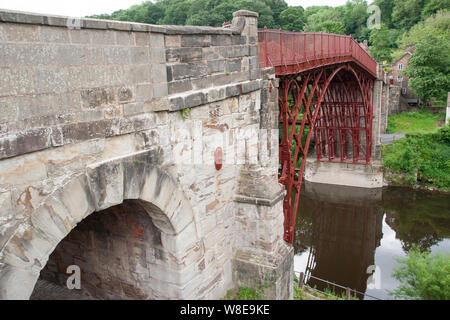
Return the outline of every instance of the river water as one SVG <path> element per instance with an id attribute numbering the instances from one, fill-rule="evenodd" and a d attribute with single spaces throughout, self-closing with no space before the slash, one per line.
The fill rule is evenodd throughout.
<path id="1" fill-rule="evenodd" d="M 338 293 L 342 293 L 342 289 L 315 279 L 320 278 L 366 294 L 357 294 L 360 299 L 373 299 L 372 297 L 383 299 L 393 299 L 387 292 L 396 288 L 399 283 L 391 275 L 395 267 L 399 266 L 396 258 L 405 256 L 412 246 L 417 245 L 423 250 L 430 249 L 432 253 L 442 252 L 446 254 L 450 254 L 450 194 L 431 193 L 404 188 L 365 189 L 339 186 L 315 184 L 305 182 L 302 191 L 296 223 L 294 270 L 298 272 L 304 272 L 308 285 L 322 290 L 327 287 Z"/>

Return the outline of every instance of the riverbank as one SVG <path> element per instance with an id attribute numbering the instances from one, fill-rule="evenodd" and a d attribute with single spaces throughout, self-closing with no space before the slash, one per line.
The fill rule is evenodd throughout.
<path id="1" fill-rule="evenodd" d="M 450 126 L 443 126 L 443 114 L 426 111 L 411 111 L 389 117 L 388 133 L 407 134 L 404 138 L 399 139 L 388 145 L 383 146 L 382 151 L 382 158 L 384 174 L 384 184 L 390 186 L 405 186 L 429 191 L 450 192 Z"/>

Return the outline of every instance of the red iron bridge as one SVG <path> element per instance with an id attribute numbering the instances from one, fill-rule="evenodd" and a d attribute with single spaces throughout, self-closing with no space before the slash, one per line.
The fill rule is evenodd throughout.
<path id="1" fill-rule="evenodd" d="M 279 120 L 281 135 L 280 148 L 281 176 L 279 182 L 285 186 L 287 193 L 284 200 L 285 231 L 284 238 L 289 243 L 293 242 L 296 216 L 305 166 L 308 155 L 319 161 L 347 163 L 369 165 L 372 160 L 372 133 L 374 82 L 377 75 L 377 64 L 358 43 L 350 36 L 334 34 L 306 32 L 302 33 L 267 29 L 258 29 L 259 55 L 260 68 L 274 67 L 276 75 L 279 79 Z"/>

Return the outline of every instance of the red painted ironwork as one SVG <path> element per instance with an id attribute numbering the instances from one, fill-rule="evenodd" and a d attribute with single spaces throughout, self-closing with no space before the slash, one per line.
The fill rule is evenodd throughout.
<path id="1" fill-rule="evenodd" d="M 295 74 L 321 66 L 347 62 L 354 62 L 376 78 L 377 64 L 363 48 L 350 36 L 336 34 L 332 34 L 309 32 L 295 32 L 279 30 L 263 29 L 258 29 L 259 45 L 259 59 L 261 68 L 270 67 L 275 67 L 275 74 L 282 75 Z"/>
<path id="2" fill-rule="evenodd" d="M 223 162 L 223 154 L 222 149 L 221 147 L 217 147 L 215 153 L 214 152 L 215 160 L 215 167 L 217 171 L 221 170 Z"/>
<path id="3" fill-rule="evenodd" d="M 259 34 L 259 60 L 262 67 L 275 67 L 275 73 L 280 78 L 279 96 L 281 136 L 280 149 L 281 176 L 279 182 L 285 186 L 287 193 L 283 201 L 285 241 L 293 243 L 295 224 L 306 161 L 309 154 L 311 141 L 314 140 L 316 160 L 323 161 L 360 164 L 370 164 L 372 152 L 373 90 L 377 67 L 376 62 L 349 36 L 319 33 L 299 33 L 276 30 L 260 29 Z"/>

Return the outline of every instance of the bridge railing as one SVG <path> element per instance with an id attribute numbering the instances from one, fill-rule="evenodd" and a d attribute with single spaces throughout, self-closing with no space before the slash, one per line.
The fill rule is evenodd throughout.
<path id="1" fill-rule="evenodd" d="M 355 61 L 374 75 L 376 76 L 377 64 L 363 48 L 350 36 L 335 34 L 312 32 L 294 32 L 264 28 L 258 30 L 259 54 L 260 67 L 276 67 L 289 66 L 326 59 L 328 63 L 333 62 L 333 58 L 337 62 L 346 57 Z"/>

